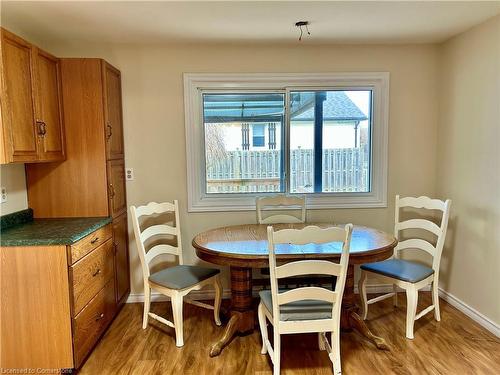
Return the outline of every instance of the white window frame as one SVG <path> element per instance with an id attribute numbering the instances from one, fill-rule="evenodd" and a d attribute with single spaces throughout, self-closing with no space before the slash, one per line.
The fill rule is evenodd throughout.
<path id="1" fill-rule="evenodd" d="M 298 89 L 353 89 L 368 88 L 373 90 L 371 144 L 371 166 L 370 173 L 371 191 L 366 193 L 317 193 L 303 194 L 306 198 L 306 208 L 311 209 L 340 208 L 364 208 L 387 207 L 387 187 L 389 100 L 389 72 L 358 72 L 354 73 L 248 73 L 244 74 L 196 73 L 184 73 L 184 90 L 185 124 L 187 171 L 188 212 L 233 211 L 255 210 L 255 198 L 270 193 L 210 194 L 205 193 L 206 178 L 202 100 L 201 91 L 261 92 L 258 90 L 286 92 L 288 99 L 289 92 Z M 285 126 L 289 126 L 287 118 Z M 282 152 L 287 152 L 288 146 Z"/>

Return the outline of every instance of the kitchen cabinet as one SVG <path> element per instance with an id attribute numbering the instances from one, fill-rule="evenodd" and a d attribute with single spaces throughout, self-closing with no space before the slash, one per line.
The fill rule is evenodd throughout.
<path id="1" fill-rule="evenodd" d="M 2 303 L 1 336 L 2 345 L 1 368 L 44 368 L 63 369 L 79 368 L 119 311 L 116 298 L 116 264 L 128 262 L 122 254 L 116 259 L 113 226 L 109 218 L 77 218 L 54 220 L 36 219 L 16 227 L 2 230 L 0 261 L 2 265 L 1 280 L 2 288 L 0 292 Z M 124 278 L 128 269 L 119 268 L 121 282 L 118 286 L 125 297 L 128 291 Z M 117 240 L 122 247 L 122 238 Z M 120 231 L 124 225 L 119 223 Z"/>
<path id="2" fill-rule="evenodd" d="M 5 29 L 1 29 L 1 74 L 2 82 L 0 95 L 1 109 L 1 133 L 0 142 L 2 146 L 2 151 L 0 156 L 2 164 L 20 162 L 30 163 L 35 162 L 61 161 L 65 158 L 64 139 L 64 131 L 61 102 L 61 86 L 60 63 L 59 59 L 33 45 Z"/>

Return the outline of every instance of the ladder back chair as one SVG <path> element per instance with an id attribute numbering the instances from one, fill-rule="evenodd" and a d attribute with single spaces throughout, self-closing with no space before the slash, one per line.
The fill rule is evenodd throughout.
<path id="1" fill-rule="evenodd" d="M 398 243 L 394 250 L 393 259 L 361 265 L 361 276 L 359 282 L 359 288 L 362 305 L 362 318 L 367 319 L 368 305 L 392 297 L 394 306 L 397 306 L 397 287 L 405 289 L 407 298 L 406 337 L 410 339 L 414 339 L 414 322 L 434 309 L 435 320 L 440 321 L 440 315 L 438 289 L 440 261 L 443 248 L 445 241 L 450 211 L 451 200 L 442 201 L 423 196 L 419 197 L 409 197 L 401 198 L 397 194 L 395 208 L 395 237 L 399 240 L 401 231 L 410 229 L 424 230 L 431 233 L 437 238 L 435 246 L 426 240 L 413 236 Z M 440 226 L 429 220 L 418 218 L 400 221 L 400 209 L 407 207 L 430 210 L 438 210 L 442 213 Z M 367 300 L 366 287 L 367 278 L 371 275 L 393 285 L 394 291 L 390 293 Z M 402 250 L 424 251 L 430 254 L 433 260 L 431 268 L 418 263 L 400 259 L 400 254 Z M 426 308 L 417 314 L 418 291 L 432 283 L 432 305 Z"/>
<path id="2" fill-rule="evenodd" d="M 327 350 L 329 357 L 332 362 L 334 374 L 341 374 L 340 347 L 340 318 L 342 298 L 346 279 L 352 230 L 352 224 L 347 224 L 344 228 L 334 227 L 323 229 L 316 226 L 308 226 L 302 229 L 286 229 L 275 232 L 271 226 L 267 227 L 271 286 L 271 290 L 264 290 L 259 293 L 261 299 L 258 309 L 259 324 L 263 343 L 261 353 L 269 353 L 274 366 L 273 375 L 280 374 L 280 334 L 318 333 L 318 341 L 320 350 Z M 276 266 L 275 244 L 290 244 L 297 245 L 330 243 L 339 242 L 342 246 L 342 251 L 339 263 L 322 260 L 306 260 L 290 262 L 280 266 Z M 323 274 L 337 277 L 337 282 L 334 290 L 320 287 L 300 287 L 289 290 L 278 290 L 278 280 L 291 275 Z M 273 325 L 274 347 L 270 344 L 267 331 L 267 320 Z M 327 331 L 331 335 L 329 343 L 326 337 Z"/>
<path id="3" fill-rule="evenodd" d="M 181 237 L 178 203 L 175 199 L 173 203 L 168 202 L 160 203 L 152 202 L 144 206 L 131 206 L 130 208 L 136 242 L 143 272 L 144 294 L 143 330 L 147 327 L 149 317 L 175 329 L 176 347 L 184 346 L 183 333 L 183 301 L 202 307 L 214 310 L 214 319 L 217 325 L 221 324 L 219 315 L 222 293 L 222 285 L 220 281 L 220 270 L 206 267 L 187 265 L 183 265 Z M 150 312 L 151 294 L 152 289 L 157 291 L 170 298 L 173 312 L 173 322 Z M 208 285 L 213 285 L 215 292 L 215 301 L 213 306 L 200 302 L 183 298 L 191 291 L 201 289 Z M 154 258 L 165 254 L 175 255 L 178 259 L 178 265 L 166 268 L 151 274 L 149 265 Z M 169 221 L 159 224 L 155 224 L 141 230 L 139 219 L 143 217 L 150 217 L 172 213 L 175 217 L 175 227 L 167 224 Z M 177 246 L 166 244 L 155 244 L 146 251 L 146 242 L 153 238 L 158 238 L 158 236 L 176 236 Z"/>
<path id="4" fill-rule="evenodd" d="M 306 219 L 305 197 L 295 197 L 283 195 L 277 195 L 279 196 L 267 197 L 260 197 L 256 199 L 257 220 L 258 224 L 267 224 L 290 223 L 305 223 Z M 300 217 L 290 214 L 276 214 L 263 217 L 263 211 L 266 211 L 266 208 L 276 210 L 294 208 L 300 209 Z"/>

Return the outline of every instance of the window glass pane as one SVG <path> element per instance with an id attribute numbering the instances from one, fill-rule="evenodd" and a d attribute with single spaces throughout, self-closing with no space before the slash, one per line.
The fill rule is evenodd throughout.
<path id="1" fill-rule="evenodd" d="M 282 146 L 283 142 L 284 100 L 284 94 L 270 93 L 222 94 L 214 93 L 204 93 L 203 98 L 203 107 L 205 139 L 206 181 L 206 193 L 244 193 L 267 192 L 284 192 L 284 186 L 282 165 L 283 161 Z"/>
<path id="2" fill-rule="evenodd" d="M 290 173 L 290 178 L 289 185 L 291 193 L 310 193 L 314 192 L 314 113 L 315 92 L 292 92 L 290 96 L 290 153 L 289 157 Z"/>
<path id="3" fill-rule="evenodd" d="M 253 140 L 252 142 L 254 147 L 264 147 L 265 145 L 265 129 L 266 125 L 264 124 L 253 124 L 252 128 L 253 132 L 252 138 Z"/>
<path id="4" fill-rule="evenodd" d="M 309 192 L 370 192 L 370 180 L 371 111 L 372 95 L 371 90 L 348 91 L 336 90 L 329 91 L 291 92 L 290 151 L 290 191 L 294 193 Z"/>

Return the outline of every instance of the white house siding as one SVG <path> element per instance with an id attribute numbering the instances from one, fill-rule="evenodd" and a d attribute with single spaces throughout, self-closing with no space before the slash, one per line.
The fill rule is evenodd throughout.
<path id="1" fill-rule="evenodd" d="M 351 148 L 355 147 L 355 122 L 329 122 L 325 123 L 323 134 L 323 149 Z M 291 149 L 313 149 L 314 145 L 314 126 L 313 122 L 297 122 L 291 121 L 290 145 Z M 227 151 L 234 151 L 242 149 L 242 140 L 241 123 L 222 123 L 217 125 L 223 129 L 224 139 L 224 143 Z M 358 125 L 357 146 L 368 141 L 368 121 L 363 121 Z M 256 147 L 252 146 L 253 130 L 250 123 L 249 130 L 249 136 L 250 150 L 265 150 L 269 149 L 269 135 L 267 125 L 265 132 L 265 147 Z M 276 125 L 276 149 L 280 149 L 281 130 L 281 126 L 278 122 Z"/>

